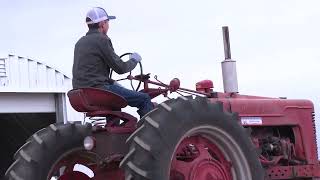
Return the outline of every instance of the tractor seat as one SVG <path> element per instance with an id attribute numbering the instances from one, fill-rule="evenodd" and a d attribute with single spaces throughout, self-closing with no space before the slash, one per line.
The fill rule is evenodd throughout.
<path id="1" fill-rule="evenodd" d="M 69 91 L 67 94 L 69 98 L 71 104 L 74 109 L 79 112 L 87 112 L 100 111 L 111 110 L 118 111 L 127 106 L 127 102 L 123 97 L 116 94 L 112 92 L 100 89 L 94 88 L 80 88 L 78 89 L 74 89 Z"/>

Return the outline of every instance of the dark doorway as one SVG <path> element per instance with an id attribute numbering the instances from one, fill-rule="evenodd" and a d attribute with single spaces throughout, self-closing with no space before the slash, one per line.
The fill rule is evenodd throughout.
<path id="1" fill-rule="evenodd" d="M 55 123 L 56 119 L 56 114 L 54 113 L 10 113 L 0 114 L 0 161 L 0 179 L 2 179 L 7 169 L 13 162 L 13 156 L 16 151 L 23 145 L 30 136 L 39 130 L 53 123 Z"/>

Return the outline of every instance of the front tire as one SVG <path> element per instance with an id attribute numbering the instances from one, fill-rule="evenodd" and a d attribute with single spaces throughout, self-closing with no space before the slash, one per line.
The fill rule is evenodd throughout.
<path id="1" fill-rule="evenodd" d="M 82 148 L 83 140 L 85 137 L 91 134 L 91 125 L 89 124 L 84 125 L 78 124 L 52 124 L 46 128 L 40 130 L 27 140 L 27 141 L 14 155 L 15 162 L 9 167 L 6 173 L 7 180 L 49 180 L 53 177 L 58 178 L 63 175 L 62 170 L 58 165 L 65 166 L 63 170 L 73 168 L 66 165 L 74 162 L 73 166 L 81 160 L 82 161 L 86 161 L 78 156 L 87 152 Z M 84 175 L 80 173 L 76 173 L 75 176 L 80 177 L 84 177 Z M 70 161 L 63 162 L 65 158 L 69 158 Z M 74 157 L 74 161 L 70 162 L 71 157 Z"/>
<path id="2" fill-rule="evenodd" d="M 120 164 L 125 169 L 126 175 L 126 179 L 143 180 L 149 179 L 156 180 L 207 180 L 211 179 L 232 180 L 264 180 L 264 174 L 253 145 L 243 127 L 238 124 L 236 116 L 229 113 L 224 112 L 221 103 L 210 103 L 207 98 L 188 99 L 184 97 L 179 97 L 176 101 L 169 103 L 164 102 L 151 112 L 143 117 L 144 122 L 133 134 L 128 141 L 132 143 L 129 152 Z"/>

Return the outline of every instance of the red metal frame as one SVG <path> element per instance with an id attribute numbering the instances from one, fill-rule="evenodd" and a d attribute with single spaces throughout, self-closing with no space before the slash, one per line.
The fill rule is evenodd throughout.
<path id="1" fill-rule="evenodd" d="M 263 165 L 269 163 L 273 166 L 266 167 L 268 177 L 272 179 L 288 179 L 314 177 L 320 177 L 320 171 L 317 150 L 316 137 L 314 127 L 314 121 L 312 118 L 312 114 L 314 110 L 312 102 L 307 100 L 294 100 L 270 98 L 251 96 L 235 95 L 231 98 L 224 98 L 228 95 L 220 93 L 218 99 L 211 99 L 212 102 L 218 101 L 223 102 L 225 110 L 238 113 L 239 119 L 239 123 L 241 123 L 241 118 L 246 117 L 257 117 L 261 118 L 262 122 L 261 124 L 243 125 L 246 127 L 269 127 L 273 128 L 280 127 L 288 127 L 292 129 L 294 136 L 294 148 L 295 156 L 297 159 L 305 161 L 306 165 L 282 166 L 279 163 L 281 156 L 274 157 L 274 162 L 267 162 L 266 160 L 260 159 Z M 256 140 L 252 141 L 256 143 Z"/>
<path id="2" fill-rule="evenodd" d="M 128 76 L 127 79 L 132 80 L 142 80 L 144 87 L 142 91 L 149 94 L 152 99 L 160 95 L 168 96 L 166 95 L 171 92 L 183 92 L 208 97 L 212 103 L 219 101 L 223 103 L 223 106 L 226 111 L 237 113 L 241 124 L 241 119 L 250 117 L 261 119 L 261 123 L 255 124 L 242 124 L 247 128 L 252 128 L 258 132 L 260 127 L 274 129 L 284 127 L 288 128 L 293 135 L 289 137 L 280 137 L 274 136 L 275 139 L 279 137 L 279 142 L 278 147 L 283 148 L 277 153 L 268 157 L 260 156 L 260 160 L 266 169 L 267 177 L 271 179 L 288 179 L 314 177 L 320 177 L 320 170 L 317 151 L 313 114 L 314 110 L 312 102 L 307 100 L 293 100 L 243 95 L 232 93 L 221 93 L 201 90 L 197 91 L 181 88 L 179 80 L 175 78 L 168 85 L 161 82 L 152 81 L 147 78 L 139 79 L 139 77 Z M 124 99 L 112 93 L 95 89 L 82 89 L 68 93 L 72 106 L 77 110 L 81 112 L 87 112 L 87 116 L 111 116 L 115 121 L 111 120 L 104 127 L 100 124 L 95 127 L 96 131 L 94 133 L 101 139 L 106 135 L 118 134 L 128 136 L 135 130 L 137 119 L 127 113 L 121 112 L 121 108 L 125 107 L 127 104 Z M 178 169 L 181 174 L 190 174 L 191 168 L 191 164 L 173 161 L 173 169 Z M 260 131 L 261 136 L 252 136 L 252 141 L 257 149 L 262 149 L 261 142 L 266 134 Z M 100 139 L 102 149 L 99 153 L 103 153 L 103 148 L 108 149 L 108 142 Z M 122 171 L 114 168 L 113 172 L 119 177 L 123 177 Z M 117 118 L 124 120 L 124 124 L 120 126 L 116 123 Z M 285 161 L 292 162 L 296 162 L 296 165 L 283 165 Z M 149 83 L 160 87 L 158 88 L 149 88 Z M 107 172 L 100 172 L 99 177 L 103 180 L 102 174 Z M 192 138 L 185 141 L 190 143 L 194 141 Z M 216 164 L 211 164 L 207 166 L 213 168 Z M 219 171 L 211 172 L 209 167 L 208 172 L 213 174 Z M 197 174 L 200 170 L 198 169 L 193 172 Z M 119 140 L 125 145 L 124 139 Z M 203 160 L 208 156 L 198 158 Z M 116 160 L 110 163 L 119 163 Z M 195 161 L 201 166 L 201 162 Z M 111 176 L 111 180 L 117 176 Z M 227 175 L 225 179 L 231 179 Z M 223 165 L 219 167 L 228 167 Z M 196 166 L 193 162 L 192 166 Z M 105 155 L 110 155 L 106 152 Z M 125 155 L 120 153 L 120 156 Z"/>
<path id="3" fill-rule="evenodd" d="M 75 89 L 68 92 L 68 96 L 71 104 L 77 111 L 86 113 L 86 117 L 106 117 L 106 122 L 99 122 L 94 124 L 92 137 L 93 136 L 96 142 L 96 147 L 91 151 L 97 155 L 97 166 L 93 168 L 95 175 L 94 180 L 101 180 L 107 177 L 116 180 L 124 180 L 124 173 L 119 167 L 120 160 L 124 157 L 126 150 L 125 139 L 136 129 L 137 119 L 133 116 L 124 112 L 121 112 L 121 108 L 124 108 L 127 104 L 125 99 L 111 92 L 94 88 L 82 88 L 80 89 Z M 70 172 L 59 178 L 60 180 L 71 178 L 84 178 L 82 174 L 77 172 Z M 120 125 L 120 120 L 123 121 Z"/>
<path id="4" fill-rule="evenodd" d="M 200 92 L 190 91 L 186 89 L 178 88 L 183 90 L 201 95 L 204 95 L 210 98 L 213 103 L 217 101 L 222 102 L 226 111 L 235 112 L 239 115 L 239 123 L 241 123 L 241 117 L 258 117 L 262 119 L 262 124 L 245 125 L 245 127 L 288 127 L 293 130 L 294 142 L 285 142 L 284 146 L 294 146 L 294 157 L 307 163 L 303 165 L 287 166 L 281 166 L 279 163 L 282 157 L 278 156 L 274 156 L 274 164 L 270 166 L 266 166 L 267 177 L 274 179 L 286 179 L 305 178 L 309 177 L 318 178 L 320 177 L 320 170 L 318 158 L 317 149 L 314 120 L 312 115 L 314 111 L 314 107 L 312 102 L 308 100 L 293 100 L 274 98 L 255 96 L 241 95 L 233 93 L 218 93 L 216 98 L 212 97 L 212 94 Z M 168 85 L 166 86 L 161 83 L 159 83 L 147 80 L 146 84 L 150 83 L 170 89 Z M 260 159 L 262 163 L 272 163 L 268 160 Z M 148 92 L 148 85 L 145 85 L 145 92 Z M 281 172 L 287 172 L 285 173 L 279 173 Z"/>

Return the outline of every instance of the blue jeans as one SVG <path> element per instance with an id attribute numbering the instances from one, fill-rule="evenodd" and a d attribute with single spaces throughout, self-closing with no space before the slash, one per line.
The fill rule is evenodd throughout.
<path id="1" fill-rule="evenodd" d="M 153 104 L 149 95 L 145 93 L 141 92 L 139 92 L 127 89 L 118 85 L 106 85 L 102 87 L 104 88 L 103 89 L 110 91 L 121 96 L 127 101 L 129 106 L 133 107 L 137 107 L 139 110 L 137 111 L 141 118 L 142 117 L 154 108 Z"/>

